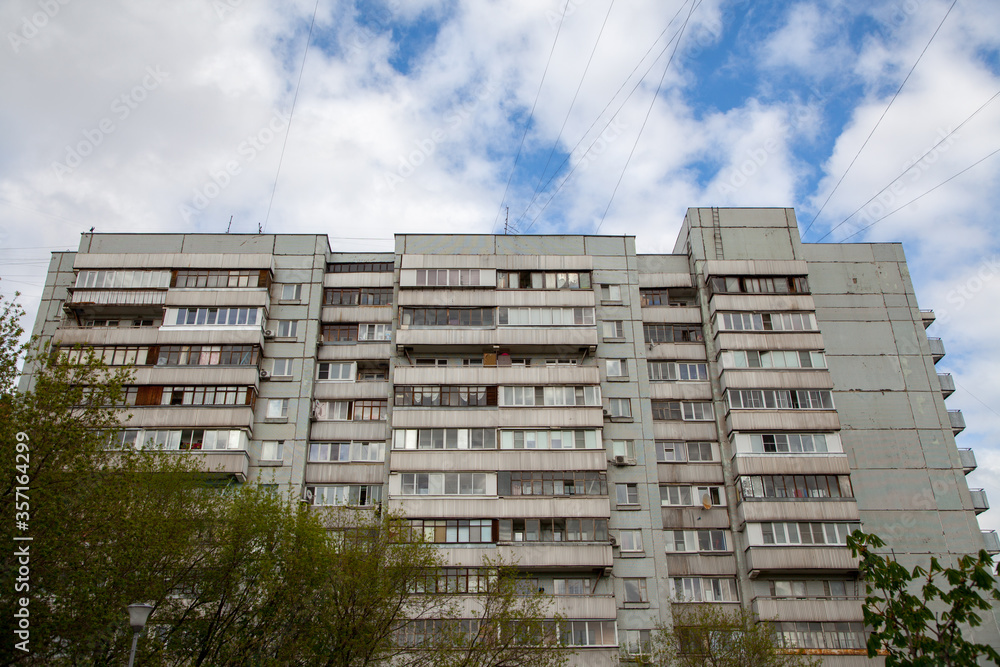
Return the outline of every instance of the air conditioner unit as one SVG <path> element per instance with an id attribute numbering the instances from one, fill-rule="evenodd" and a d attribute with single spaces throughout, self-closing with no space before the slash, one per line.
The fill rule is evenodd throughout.
<path id="1" fill-rule="evenodd" d="M 614 547 L 618 546 L 618 543 L 616 537 L 612 535 L 612 536 L 609 537 L 609 541 L 611 546 Z"/>
<path id="2" fill-rule="evenodd" d="M 273 338 L 275 334 L 273 330 L 265 330 L 264 333 L 264 337 L 267 338 Z"/>
<path id="3" fill-rule="evenodd" d="M 622 466 L 626 465 L 626 459 L 624 455 L 616 455 L 614 458 L 614 464 L 617 466 Z"/>
<path id="4" fill-rule="evenodd" d="M 611 415 L 609 411 L 610 410 L 604 409 L 603 412 L 603 416 L 606 417 L 610 417 Z"/>
<path id="5" fill-rule="evenodd" d="M 269 379 L 270 375 L 270 373 L 266 370 L 261 369 L 259 372 L 259 376 L 261 380 L 265 380 Z"/>

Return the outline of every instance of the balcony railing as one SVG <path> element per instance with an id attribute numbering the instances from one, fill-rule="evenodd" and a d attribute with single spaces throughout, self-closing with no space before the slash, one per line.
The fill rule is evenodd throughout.
<path id="1" fill-rule="evenodd" d="M 977 468 L 977 463 L 975 455 L 972 449 L 967 448 L 965 449 L 959 449 L 958 451 L 964 472 L 967 474 Z"/>
<path id="2" fill-rule="evenodd" d="M 76 290 L 68 297 L 66 304 L 74 306 L 91 304 L 108 305 L 161 305 L 165 303 L 167 290 L 140 290 L 112 289 L 110 290 Z"/>
<path id="3" fill-rule="evenodd" d="M 993 554 L 1000 553 L 1000 538 L 995 530 L 989 530 L 987 531 L 982 531 L 986 551 Z"/>
<path id="4" fill-rule="evenodd" d="M 935 312 L 931 309 L 920 309 L 920 314 L 923 325 L 925 329 L 931 325 L 935 320 Z"/>
<path id="5" fill-rule="evenodd" d="M 961 410 L 949 410 L 948 413 L 951 426 L 954 433 L 956 435 L 960 433 L 965 429 L 966 425 L 963 414 L 962 414 Z"/>
<path id="6" fill-rule="evenodd" d="M 976 513 L 979 514 L 988 510 L 990 508 L 986 493 L 983 489 L 970 489 L 970 493 L 973 507 Z"/>
<path id="7" fill-rule="evenodd" d="M 933 361 L 936 363 L 942 359 L 945 355 L 945 348 L 941 339 L 940 338 L 928 337 L 928 341 Z"/>
<path id="8" fill-rule="evenodd" d="M 939 384 L 940 384 L 943 397 L 946 398 L 950 396 L 955 390 L 955 382 L 950 373 L 938 373 Z"/>

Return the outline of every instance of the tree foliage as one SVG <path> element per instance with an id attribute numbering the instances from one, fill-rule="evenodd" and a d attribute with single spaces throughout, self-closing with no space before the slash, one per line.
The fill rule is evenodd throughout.
<path id="1" fill-rule="evenodd" d="M 983 549 L 977 556 L 966 555 L 959 558 L 955 567 L 943 567 L 937 558 L 931 557 L 929 568 L 916 567 L 908 571 L 892 554 L 878 553 L 886 544 L 877 536 L 856 531 L 847 540 L 853 555 L 860 558 L 860 575 L 867 585 L 863 619 L 871 629 L 867 644 L 869 657 L 875 656 L 879 650 L 887 651 L 886 663 L 888 667 L 900 666 L 973 665 L 983 658 L 1000 665 L 1000 655 L 993 647 L 972 642 L 964 636 L 968 627 L 978 627 L 982 622 L 981 611 L 991 615 L 994 602 L 1000 599 L 991 556 Z"/>
<path id="2" fill-rule="evenodd" d="M 729 609 L 717 604 L 674 604 L 673 609 L 673 627 L 662 627 L 655 631 L 648 654 L 640 656 L 626 656 L 626 661 L 632 664 L 686 667 L 817 667 L 822 661 L 781 646 L 772 624 L 760 621 L 754 613 L 741 607 Z"/>

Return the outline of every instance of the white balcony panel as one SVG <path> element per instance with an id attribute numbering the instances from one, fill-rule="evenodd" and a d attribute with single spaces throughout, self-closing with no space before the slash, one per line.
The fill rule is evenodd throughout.
<path id="1" fill-rule="evenodd" d="M 313 399 L 323 400 L 328 399 L 389 399 L 389 382 L 334 382 L 316 381 L 313 386 Z"/>
<path id="2" fill-rule="evenodd" d="M 709 382 L 673 381 L 654 381 L 649 384 L 650 398 L 656 400 L 689 400 L 708 401 L 712 400 L 711 386 Z"/>
<path id="3" fill-rule="evenodd" d="M 740 311 L 761 312 L 802 311 L 811 312 L 815 311 L 815 303 L 811 295 L 799 294 L 716 294 L 710 301 L 709 308 L 711 316 L 718 312 L 727 312 Z"/>
<path id="4" fill-rule="evenodd" d="M 492 254 L 487 255 L 475 254 L 428 254 L 406 253 L 402 255 L 400 266 L 402 271 L 423 268 L 435 268 L 444 269 L 453 268 L 457 269 L 466 268 L 477 268 L 482 270 L 495 269 L 497 256 Z"/>
<path id="5" fill-rule="evenodd" d="M 839 416 L 835 411 L 817 410 L 744 410 L 730 410 L 726 422 L 728 431 L 754 431 L 771 432 L 775 430 L 796 432 L 801 431 L 809 432 L 814 431 L 835 431 L 840 430 Z"/>
<path id="6" fill-rule="evenodd" d="M 859 512 L 857 504 L 854 499 L 789 499 L 778 501 L 744 501 L 738 505 L 738 515 L 741 521 L 750 522 L 795 521 L 831 522 L 859 521 Z"/>
<path id="7" fill-rule="evenodd" d="M 74 269 L 99 269 L 122 268 L 153 269 L 159 268 L 172 269 L 194 268 L 201 269 L 263 269 L 274 270 L 273 255 L 262 253 L 78 253 L 74 259 Z"/>
<path id="8" fill-rule="evenodd" d="M 610 518 L 610 504 L 608 498 L 534 498 L 506 498 L 486 497 L 480 498 L 468 496 L 427 498 L 419 496 L 394 496 L 389 499 L 390 508 L 403 510 L 408 517 L 439 518 L 557 518 L 561 517 L 578 518 Z"/>
<path id="9" fill-rule="evenodd" d="M 751 389 L 755 388 L 770 389 L 833 389 L 832 375 L 826 369 L 755 369 L 751 370 L 743 369 L 730 369 L 723 371 L 721 378 L 722 391 L 728 388 L 739 389 Z"/>
<path id="10" fill-rule="evenodd" d="M 310 428 L 310 441 L 384 441 L 388 439 L 388 428 L 385 422 L 325 421 L 321 422 L 313 421 Z"/>
<path id="11" fill-rule="evenodd" d="M 845 547 L 798 547 L 768 546 L 770 547 L 751 547 L 746 550 L 746 562 L 752 578 L 756 572 L 780 571 L 797 571 L 816 572 L 833 570 L 838 571 L 857 571 L 858 559 L 851 556 L 850 550 Z"/>
<path id="12" fill-rule="evenodd" d="M 564 328 L 527 327 L 523 328 L 500 327 L 496 329 L 458 328 L 406 329 L 397 329 L 395 333 L 397 346 L 450 346 L 457 345 L 480 346 L 561 346 L 572 348 L 596 346 L 598 342 L 597 330 L 593 327 Z"/>
<path id="13" fill-rule="evenodd" d="M 323 306 L 321 316 L 322 322 L 331 323 L 343 322 L 360 323 L 386 323 L 391 322 L 395 310 L 392 305 L 361 305 L 357 306 Z"/>
<path id="14" fill-rule="evenodd" d="M 226 306 L 267 307 L 271 304 L 268 290 L 262 286 L 257 288 L 172 288 L 166 294 L 166 305 L 173 307 L 207 307 Z"/>
<path id="15" fill-rule="evenodd" d="M 588 271 L 593 269 L 593 260 L 591 256 L 582 254 L 560 255 L 546 255 L 532 254 L 528 252 L 524 254 L 503 254 L 495 256 L 497 270 L 579 271 Z"/>
<path id="16" fill-rule="evenodd" d="M 801 260 L 709 260 L 703 263 L 703 273 L 706 277 L 713 276 L 733 276 L 750 275 L 773 276 L 808 276 L 808 262 Z"/>
<path id="17" fill-rule="evenodd" d="M 672 553 L 667 553 L 665 558 L 666 574 L 671 577 L 684 576 L 735 576 L 737 572 L 736 562 L 732 553 L 708 553 L 704 554 L 692 553 L 688 554 Z"/>
<path id="18" fill-rule="evenodd" d="M 450 366 L 446 367 L 400 366 L 395 367 L 393 377 L 394 383 L 398 385 L 499 385 L 594 385 L 600 383 L 600 374 L 597 365 L 583 366 L 479 367 Z"/>
<path id="19" fill-rule="evenodd" d="M 617 611 L 614 595 L 566 595 L 564 596 L 551 596 L 544 599 L 548 615 L 559 615 L 566 619 L 615 620 Z M 458 596 L 456 618 L 480 618 L 483 614 L 483 598 L 474 595 Z M 578 652 L 574 657 L 574 665 L 587 664 L 576 661 L 579 656 Z M 606 665 L 613 664 L 610 662 L 593 664 Z"/>
<path id="20" fill-rule="evenodd" d="M 638 275 L 640 288 L 644 288 L 649 287 L 653 288 L 658 287 L 693 287 L 690 273 L 670 273 L 654 272 L 648 273 L 640 272 Z"/>
<path id="21" fill-rule="evenodd" d="M 317 356 L 320 361 L 361 360 L 388 360 L 392 355 L 390 343 L 361 342 L 363 343 L 337 344 L 326 343 L 319 346 L 317 352 Z"/>
<path id="22" fill-rule="evenodd" d="M 508 562 L 517 562 L 519 569 L 548 569 L 597 568 L 611 567 L 613 563 L 611 544 L 585 543 L 543 543 L 539 544 L 500 545 L 483 548 L 450 548 L 446 545 L 442 545 L 438 548 L 448 565 L 460 567 L 481 567 L 484 556 L 494 559 L 499 557 Z"/>
<path id="23" fill-rule="evenodd" d="M 718 433 L 715 420 L 706 422 L 687 422 L 677 421 L 665 422 L 657 421 L 653 422 L 654 438 L 659 439 L 692 440 L 703 440 L 714 441 L 718 439 Z"/>
<path id="24" fill-rule="evenodd" d="M 452 470 L 475 471 L 521 470 L 558 471 L 578 470 L 601 471 L 607 469 L 607 456 L 605 450 L 572 450 L 392 450 L 390 457 L 392 471 L 415 471 Z"/>
<path id="25" fill-rule="evenodd" d="M 167 294 L 166 290 L 139 289 L 104 289 L 100 290 L 88 289 L 79 289 L 70 293 L 66 303 L 73 306 L 94 304 L 107 305 L 159 305 L 165 303 Z"/>
<path id="26" fill-rule="evenodd" d="M 707 361 L 707 352 L 704 343 L 660 343 L 658 344 L 646 344 L 647 352 L 646 356 L 648 360 L 681 360 Z"/>
<path id="27" fill-rule="evenodd" d="M 818 332 L 718 332 L 717 337 L 717 347 L 722 350 L 820 350 L 824 349 L 822 334 Z"/>
<path id="28" fill-rule="evenodd" d="M 240 385 L 248 386 L 257 385 L 259 378 L 259 372 L 257 366 L 245 366 L 239 367 L 225 366 L 145 366 L 134 368 L 135 384 L 144 385 Z"/>
<path id="29" fill-rule="evenodd" d="M 655 306 L 653 307 L 643 307 L 641 313 L 643 323 L 669 323 L 702 324 L 702 317 L 700 308 L 696 306 L 686 307 Z"/>
<path id="30" fill-rule="evenodd" d="M 661 507 L 662 524 L 665 529 L 724 528 L 730 528 L 730 519 L 727 507 L 717 507 L 706 510 L 699 504 L 695 507 Z"/>
<path id="31" fill-rule="evenodd" d="M 864 621 L 862 600 L 799 599 L 777 599 L 757 597 L 752 605 L 760 620 L 795 621 L 826 622 L 855 622 Z"/>
<path id="32" fill-rule="evenodd" d="M 598 407 L 574 407 L 570 408 L 485 408 L 469 409 L 397 408 L 392 412 L 393 428 L 499 428 L 531 427 L 554 428 L 601 428 L 604 422 L 602 409 Z"/>
<path id="33" fill-rule="evenodd" d="M 305 467 L 305 484 L 381 484 L 385 483 L 384 463 L 307 463 Z"/>
<path id="34" fill-rule="evenodd" d="M 240 482 L 246 482 L 249 466 L 249 454 L 244 451 L 192 451 L 190 452 L 178 452 L 177 456 L 185 456 L 196 462 L 201 469 L 210 474 L 231 477 Z"/>
<path id="35" fill-rule="evenodd" d="M 190 406 L 163 406 L 161 407 L 132 407 L 127 409 L 133 416 L 124 423 L 129 427 L 160 428 L 208 428 L 213 427 L 250 428 L 253 423 L 253 410 L 248 406 L 235 407 L 231 406 L 220 407 Z"/>
<path id="36" fill-rule="evenodd" d="M 846 454 L 839 453 L 835 454 L 795 454 L 737 455 L 733 461 L 734 475 L 789 474 L 850 474 L 850 468 Z"/>
<path id="37" fill-rule="evenodd" d="M 394 283 L 394 272 L 367 272 L 345 273 L 326 273 L 324 276 L 324 287 L 392 287 Z"/>
<path id="38" fill-rule="evenodd" d="M 59 330 L 54 337 L 56 344 L 89 346 L 100 345 L 152 345 L 183 344 L 216 345 L 228 344 L 237 345 L 263 345 L 263 336 L 261 327 L 239 328 L 233 327 L 174 330 L 170 328 L 142 327 L 97 327 L 83 328 L 66 327 Z"/>
<path id="39" fill-rule="evenodd" d="M 723 469 L 719 463 L 662 463 L 657 466 L 657 478 L 660 483 L 704 483 L 721 484 L 725 481 Z"/>

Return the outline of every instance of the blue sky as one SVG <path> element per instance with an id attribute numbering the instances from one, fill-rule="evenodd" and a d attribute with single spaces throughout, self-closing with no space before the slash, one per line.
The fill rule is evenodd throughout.
<path id="1" fill-rule="evenodd" d="M 10 0 L 0 5 L 0 87 L 0 292 L 20 290 L 33 317 L 49 251 L 75 248 L 81 231 L 224 232 L 232 216 L 232 231 L 328 233 L 335 251 L 389 250 L 395 232 L 491 232 L 505 207 L 520 231 L 633 234 L 647 252 L 670 252 L 684 212 L 690 206 L 794 206 L 807 241 L 838 242 L 877 221 L 851 240 L 903 242 L 920 304 L 939 313 L 929 333 L 943 338 L 949 351 L 938 370 L 954 373 L 960 388 L 947 404 L 963 410 L 969 425 L 958 446 L 975 447 L 981 466 L 968 480 L 1000 497 L 1000 349 L 995 332 L 1000 328 L 1000 242 L 995 213 L 1000 206 L 1000 144 L 1000 99 L 969 117 L 1000 90 L 1000 4 L 985 0 L 929 0 L 770 0 L 389 0 L 381 2 L 319 1 L 313 35 L 298 82 L 315 1 L 175 0 L 168 4 L 122 0 L 56 3 L 47 15 L 38 0 Z M 919 63 L 890 108 L 889 101 L 920 55 Z M 1000 528 L 992 511 L 981 517 L 983 527 Z M 963 128 L 921 157 L 965 120 Z M 833 230 L 860 206 L 859 215 Z"/>

